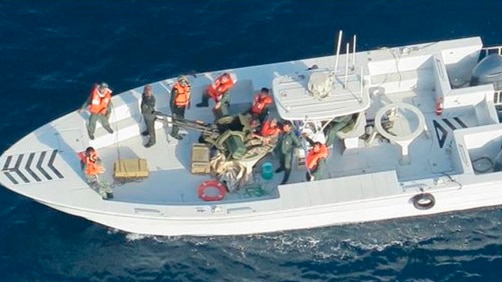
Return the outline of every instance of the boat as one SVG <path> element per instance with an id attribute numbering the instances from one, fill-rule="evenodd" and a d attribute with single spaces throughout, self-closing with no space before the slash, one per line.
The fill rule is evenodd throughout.
<path id="1" fill-rule="evenodd" d="M 189 107 L 184 118 L 173 117 L 169 105 L 170 94 L 177 77 L 151 83 L 157 103 L 158 117 L 155 123 L 157 143 L 148 149 L 143 146 L 148 139 L 140 134 L 145 128 L 140 109 L 143 86 L 112 96 L 113 106 L 109 121 L 114 132 L 110 134 L 98 123 L 94 141 L 89 138 L 86 127 L 89 113 L 74 111 L 47 123 L 30 133 L 6 150 L 0 157 L 0 183 L 8 189 L 54 209 L 115 229 L 132 233 L 168 236 L 188 235 L 199 236 L 256 234 L 421 216 L 502 205 L 502 126 L 500 122 L 502 78 L 501 47 L 484 47 L 480 36 L 363 51 L 356 50 L 356 36 L 345 40 L 340 31 L 334 55 L 186 75 L 191 85 L 192 104 L 199 102 L 205 90 L 223 73 L 231 73 L 235 78 L 228 115 L 216 117 L 210 107 Z M 291 175 L 286 184 L 281 184 L 284 172 L 276 172 L 282 152 L 259 141 L 250 146 L 241 133 L 251 125 L 247 114 L 254 96 L 263 87 L 270 88 L 273 98 L 267 119 L 275 118 L 292 123 L 302 145 L 294 150 Z M 323 161 L 326 178 L 307 180 L 306 156 L 311 147 L 307 139 L 322 143 L 326 142 L 328 126 L 344 117 L 347 122 L 336 134 L 327 157 Z M 90 184 L 83 171 L 79 156 L 90 145 L 97 150 L 106 171 Z M 169 135 L 172 125 L 180 125 L 183 140 L 174 139 Z M 241 127 L 221 130 L 221 124 L 235 124 Z"/>

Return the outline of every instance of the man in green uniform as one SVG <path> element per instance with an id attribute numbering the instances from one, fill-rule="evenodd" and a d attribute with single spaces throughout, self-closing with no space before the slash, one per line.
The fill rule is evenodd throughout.
<path id="1" fill-rule="evenodd" d="M 291 172 L 293 156 L 295 148 L 301 147 L 301 142 L 299 138 L 295 133 L 293 129 L 291 121 L 286 120 L 283 124 L 283 133 L 282 140 L 280 143 L 280 155 L 281 153 L 280 162 L 280 167 L 274 172 L 278 173 L 284 171 L 284 176 L 281 185 L 286 184 L 289 178 Z"/>
<path id="2" fill-rule="evenodd" d="M 327 146 L 329 147 L 334 144 L 334 143 L 337 138 L 337 132 L 341 130 L 348 125 L 351 121 L 353 117 L 352 113 L 351 115 L 342 116 L 334 118 L 326 127 L 324 131 L 325 131 L 325 135 L 327 136 L 326 145 Z"/>
<path id="3" fill-rule="evenodd" d="M 155 113 L 155 98 L 153 94 L 152 85 L 146 85 L 143 92 L 142 96 L 141 105 L 141 112 L 146 126 L 146 130 L 141 133 L 144 136 L 149 136 L 149 142 L 143 146 L 147 148 L 153 146 L 156 142 L 156 138 L 154 125 L 156 116 Z"/>

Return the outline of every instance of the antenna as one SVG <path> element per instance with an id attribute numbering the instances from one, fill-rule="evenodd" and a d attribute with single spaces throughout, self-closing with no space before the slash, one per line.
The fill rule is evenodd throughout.
<path id="1" fill-rule="evenodd" d="M 337 72 L 339 58 L 341 43 L 343 31 L 341 30 L 340 29 L 339 33 L 337 45 L 335 61 L 335 69 L 334 67 L 335 74 L 336 76 L 336 70 Z"/>
<path id="2" fill-rule="evenodd" d="M 348 87 L 347 86 L 348 73 L 349 65 L 350 47 L 350 43 L 347 42 L 346 44 L 345 65 L 345 71 L 344 84 L 344 88 Z"/>
<path id="3" fill-rule="evenodd" d="M 352 62 L 353 66 L 352 64 L 352 70 L 356 69 L 355 68 L 356 62 L 356 35 L 354 35 L 353 38 L 353 52 L 352 56 L 353 55 Z"/>
<path id="4" fill-rule="evenodd" d="M 363 66 L 361 66 L 361 70 L 360 71 L 361 75 L 360 82 L 360 92 L 361 96 L 360 100 L 362 103 L 363 91 L 364 83 L 364 79 Z"/>

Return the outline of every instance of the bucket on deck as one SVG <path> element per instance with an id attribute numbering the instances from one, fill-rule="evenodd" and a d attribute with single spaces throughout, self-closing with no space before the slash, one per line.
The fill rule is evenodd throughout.
<path id="1" fill-rule="evenodd" d="M 262 164 L 262 170 L 261 175 L 262 173 L 262 178 L 265 180 L 269 180 L 273 178 L 273 176 L 274 172 L 272 163 L 268 162 L 266 162 Z"/>

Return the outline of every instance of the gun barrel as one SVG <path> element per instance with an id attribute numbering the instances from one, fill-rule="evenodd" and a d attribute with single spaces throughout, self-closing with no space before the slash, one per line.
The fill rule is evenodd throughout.
<path id="1" fill-rule="evenodd" d="M 188 129 L 196 130 L 204 133 L 219 134 L 218 130 L 210 125 L 199 121 L 194 121 L 186 119 L 173 116 L 159 112 L 156 112 L 157 119 L 161 120 L 169 124 L 176 125 L 176 126 Z"/>

